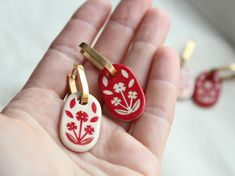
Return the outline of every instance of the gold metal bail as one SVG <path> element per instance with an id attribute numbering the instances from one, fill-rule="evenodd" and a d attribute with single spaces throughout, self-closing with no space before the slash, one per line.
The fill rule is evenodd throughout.
<path id="1" fill-rule="evenodd" d="M 84 67 L 81 65 L 74 64 L 74 67 L 71 74 L 68 75 L 69 79 L 69 86 L 71 93 L 75 93 L 79 91 L 80 93 L 81 91 L 81 95 L 80 102 L 82 104 L 86 104 L 88 101 L 89 94 L 89 90 L 87 81 L 84 70 Z M 77 87 L 76 80 L 80 81 L 79 82 L 78 86 L 79 86 L 77 91 Z"/>
<path id="2" fill-rule="evenodd" d="M 114 76 L 118 73 L 117 72 L 113 65 L 103 56 L 94 49 L 92 48 L 87 44 L 83 42 L 79 46 L 81 49 L 81 54 L 97 67 L 98 69 L 103 70 L 101 69 L 106 68 L 111 75 Z"/>
<path id="3" fill-rule="evenodd" d="M 189 40 L 185 46 L 185 47 L 181 55 L 181 64 L 180 62 L 181 67 L 181 69 L 190 58 L 191 58 L 194 51 L 196 47 L 196 45 L 195 41 L 191 40 Z"/>
<path id="4" fill-rule="evenodd" d="M 220 77 L 224 80 L 229 80 L 235 78 L 235 68 L 235 63 L 232 63 L 232 64 L 225 66 L 220 67 L 213 69 L 213 71 L 224 72 L 234 72 L 233 74 L 226 74 Z"/>

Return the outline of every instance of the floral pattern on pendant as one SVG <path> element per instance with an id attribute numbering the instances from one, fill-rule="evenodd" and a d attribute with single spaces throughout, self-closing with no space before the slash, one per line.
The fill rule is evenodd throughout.
<path id="1" fill-rule="evenodd" d="M 117 75 L 113 76 L 113 77 L 109 75 L 108 71 L 104 68 L 99 76 L 99 83 L 104 101 L 112 114 L 118 119 L 126 121 L 130 121 L 135 119 L 137 118 L 143 113 L 145 104 L 145 97 L 141 87 L 131 70 L 125 66 L 120 64 L 115 64 L 113 65 L 117 71 Z"/>
<path id="2" fill-rule="evenodd" d="M 93 148 L 95 145 L 98 139 L 100 131 L 101 121 L 101 108 L 99 102 L 91 95 L 89 95 L 88 103 L 84 105 L 80 104 L 78 98 L 80 95 L 80 93 L 73 93 L 67 97 L 65 102 L 61 120 L 60 125 L 60 135 L 61 139 L 65 146 L 74 151 L 79 152 L 84 152 L 89 150 Z"/>
<path id="3" fill-rule="evenodd" d="M 217 103 L 218 100 L 220 95 L 221 90 L 221 86 L 222 80 L 217 71 L 208 71 L 210 72 L 205 72 L 201 74 L 197 77 L 195 85 L 195 89 L 193 97 L 194 102 L 200 106 L 203 107 L 208 107 L 212 106 Z"/>

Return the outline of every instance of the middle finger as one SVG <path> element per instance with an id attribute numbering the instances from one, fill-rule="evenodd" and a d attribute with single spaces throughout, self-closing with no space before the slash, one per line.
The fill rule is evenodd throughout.
<path id="1" fill-rule="evenodd" d="M 115 10 L 112 15 L 106 26 L 97 41 L 94 47 L 97 50 L 104 56 L 109 59 L 110 63 L 120 63 L 123 57 L 128 49 L 135 32 L 143 18 L 145 14 L 151 6 L 151 0 L 122 0 Z M 100 94 L 98 90 L 98 75 L 99 71 L 90 63 L 87 61 L 84 65 L 87 71 L 88 83 L 90 88 L 90 92 L 100 101 L 102 100 Z"/>
<path id="2" fill-rule="evenodd" d="M 162 46 L 166 38 L 168 32 L 169 26 L 169 18 L 165 12 L 157 8 L 153 8 L 148 11 L 145 16 L 133 40 L 132 46 L 129 51 L 127 55 L 123 60 L 122 63 L 130 68 L 133 72 L 143 88 L 144 90 L 147 79 L 154 54 L 157 49 Z M 127 130 L 130 128 L 131 123 L 127 123 L 122 121 L 117 121 L 118 124 Z M 110 114 L 105 105 L 104 112 L 108 117 Z"/>

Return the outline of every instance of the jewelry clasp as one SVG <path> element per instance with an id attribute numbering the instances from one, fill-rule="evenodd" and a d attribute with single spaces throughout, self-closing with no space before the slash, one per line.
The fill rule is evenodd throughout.
<path id="1" fill-rule="evenodd" d="M 92 48 L 87 44 L 83 42 L 79 46 L 81 49 L 81 54 L 91 62 L 99 69 L 102 70 L 104 68 L 106 68 L 111 75 L 114 76 L 118 73 L 117 72 L 113 65 L 103 56 L 94 49 Z"/>
<path id="2" fill-rule="evenodd" d="M 84 70 L 84 67 L 81 65 L 74 64 L 74 67 L 71 73 L 71 74 L 68 75 L 69 79 L 69 86 L 71 93 L 75 93 L 79 91 L 80 93 L 81 91 L 81 96 L 80 103 L 82 104 L 86 104 L 88 101 L 89 94 L 89 90 L 87 81 Z M 78 86 L 79 86 L 77 90 L 77 87 L 76 80 L 80 81 L 79 82 Z"/>

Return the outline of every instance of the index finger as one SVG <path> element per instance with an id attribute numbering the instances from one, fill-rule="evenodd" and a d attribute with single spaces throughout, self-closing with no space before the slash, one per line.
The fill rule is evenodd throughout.
<path id="1" fill-rule="evenodd" d="M 109 0 L 89 0 L 84 3 L 75 13 L 62 31 L 54 41 L 37 67 L 34 71 L 29 80 L 26 84 L 24 88 L 35 87 L 44 88 L 49 89 L 55 91 L 62 99 L 66 91 L 67 83 L 67 76 L 71 71 L 74 63 L 83 63 L 83 58 L 81 54 L 78 45 L 82 42 L 92 43 L 109 14 L 110 10 L 111 10 Z"/>

